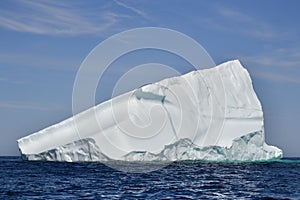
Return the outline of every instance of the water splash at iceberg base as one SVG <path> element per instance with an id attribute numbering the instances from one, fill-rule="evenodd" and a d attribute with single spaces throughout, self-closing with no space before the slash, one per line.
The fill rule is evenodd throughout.
<path id="1" fill-rule="evenodd" d="M 61 122 L 18 140 L 18 145 L 24 160 L 64 161 L 71 162 L 94 161 L 107 163 L 116 162 L 145 162 L 162 165 L 175 161 L 190 160 L 198 160 L 224 162 L 248 161 L 264 161 L 282 158 L 282 151 L 276 147 L 265 144 L 263 111 L 259 100 L 254 91 L 249 73 L 238 60 L 230 61 L 209 69 L 194 71 L 181 76 L 165 79 L 157 83 L 147 85 L 105 102 Z M 149 123 L 149 115 L 151 108 L 155 106 L 159 108 L 150 117 L 164 126 L 151 129 L 139 129 L 149 131 L 140 131 L 135 135 L 130 135 L 122 131 L 119 126 L 128 127 L 134 121 L 143 126 Z M 212 116 L 215 120 L 222 119 L 222 128 L 217 135 L 210 135 L 208 131 L 214 128 L 211 123 Z M 212 109 L 224 110 L 224 116 L 213 116 Z M 99 129 L 98 122 L 92 117 L 96 115 L 103 126 Z M 114 114 L 121 120 L 115 121 Z M 79 138 L 77 127 L 81 130 Z M 112 101 L 116 103 L 111 109 Z M 215 80 L 221 78 L 221 83 Z M 158 135 L 152 133 L 158 130 Z M 220 95 L 223 91 L 226 95 Z M 125 109 L 127 105 L 130 109 Z"/>

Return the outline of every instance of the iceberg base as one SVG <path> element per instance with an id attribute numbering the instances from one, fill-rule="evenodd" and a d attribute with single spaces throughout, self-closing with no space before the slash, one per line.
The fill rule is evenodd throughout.
<path id="1" fill-rule="evenodd" d="M 164 148 L 160 153 L 156 154 L 145 151 L 134 151 L 124 155 L 120 161 L 137 162 L 151 162 L 156 161 L 167 162 L 172 161 L 195 160 L 226 162 L 233 162 L 238 161 L 242 162 L 257 161 L 264 161 L 282 158 L 282 150 L 276 147 L 267 145 L 264 141 L 264 134 L 262 130 L 250 133 L 233 140 L 231 147 L 212 146 L 200 147 L 196 145 L 189 139 L 181 139 L 174 143 L 166 146 Z M 27 160 L 59 161 L 74 162 L 90 161 L 101 162 L 112 161 L 112 159 L 102 153 L 101 152 L 98 146 L 92 138 L 87 138 L 70 143 L 42 153 L 26 155 L 27 154 L 22 154 L 22 159 Z"/>

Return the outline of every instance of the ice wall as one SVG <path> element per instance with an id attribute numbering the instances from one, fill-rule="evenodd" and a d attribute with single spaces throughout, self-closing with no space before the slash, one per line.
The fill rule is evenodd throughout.
<path id="1" fill-rule="evenodd" d="M 19 149 L 25 159 L 34 160 L 32 159 L 71 161 L 98 161 L 102 158 L 116 160 L 139 160 L 146 154 L 156 160 L 158 155 L 167 150 L 166 146 L 180 143 L 199 148 L 203 151 L 207 148 L 219 155 L 210 156 L 207 160 L 259 160 L 277 158 L 282 156 L 281 150 L 266 145 L 264 141 L 263 114 L 261 105 L 254 91 L 249 74 L 237 59 L 222 64 L 214 68 L 196 71 L 177 77 L 170 78 L 137 89 L 100 104 L 77 115 L 47 128 L 18 140 Z M 235 141 L 247 137 L 252 133 L 259 136 L 254 146 L 251 142 L 243 146 L 243 142 Z M 185 159 L 205 159 L 201 153 L 195 153 L 189 154 Z M 218 131 L 213 133 L 212 119 L 218 122 L 222 128 Z M 168 160 L 181 160 L 183 159 L 172 155 L 170 148 Z M 180 151 L 191 152 L 187 146 Z M 244 153 L 242 158 L 238 151 L 246 152 L 250 154 Z M 217 109 L 222 112 L 213 112 Z"/>

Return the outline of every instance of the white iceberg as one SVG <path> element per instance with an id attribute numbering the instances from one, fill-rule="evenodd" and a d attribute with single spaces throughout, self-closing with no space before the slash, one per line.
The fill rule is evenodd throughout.
<path id="1" fill-rule="evenodd" d="M 181 76 L 169 78 L 156 83 L 150 84 L 129 92 L 98 105 L 61 122 L 18 140 L 18 144 L 23 159 L 32 160 L 66 161 L 70 162 L 79 161 L 108 161 L 112 160 L 133 161 L 168 161 L 191 160 L 226 161 L 261 161 L 282 158 L 282 151 L 276 147 L 265 144 L 264 131 L 263 112 L 260 102 L 255 94 L 249 74 L 237 59 L 222 64 L 216 67 L 209 69 L 194 71 Z"/>

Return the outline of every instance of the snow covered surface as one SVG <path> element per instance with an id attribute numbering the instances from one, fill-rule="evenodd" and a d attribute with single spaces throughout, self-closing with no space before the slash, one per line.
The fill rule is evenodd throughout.
<path id="1" fill-rule="evenodd" d="M 105 102 L 52 126 L 18 140 L 18 144 L 23 158 L 29 160 L 74 161 L 102 161 L 113 160 L 136 161 L 164 161 L 187 160 L 232 161 L 247 161 L 268 160 L 282 157 L 282 151 L 275 147 L 265 144 L 264 133 L 263 114 L 261 105 L 254 91 L 249 74 L 237 59 L 222 64 L 214 68 L 196 71 L 177 77 L 168 78 L 157 83 L 150 84 L 129 92 Z"/>

